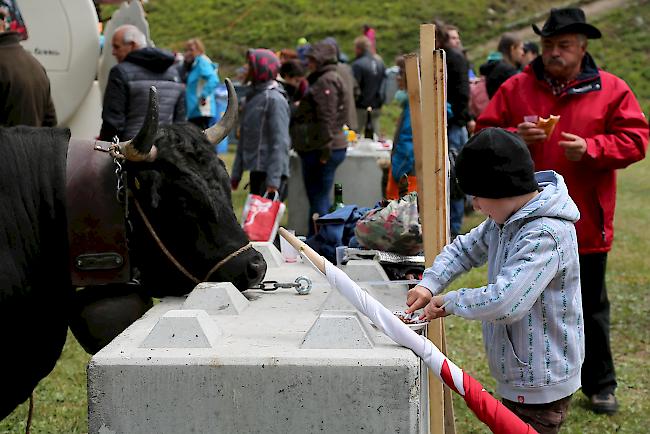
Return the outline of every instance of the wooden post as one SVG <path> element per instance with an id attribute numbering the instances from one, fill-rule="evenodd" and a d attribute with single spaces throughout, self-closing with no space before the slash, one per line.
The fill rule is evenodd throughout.
<path id="1" fill-rule="evenodd" d="M 445 78 L 445 59 L 443 50 L 435 51 L 435 25 L 425 24 L 420 27 L 420 59 L 419 63 L 416 55 L 406 55 L 406 73 L 409 98 L 418 191 L 419 212 L 422 225 L 425 260 L 427 265 L 432 264 L 436 256 L 448 242 L 448 186 Z M 431 433 L 440 434 L 455 434 L 453 411 L 450 389 L 443 389 L 442 383 L 429 374 L 429 424 Z M 442 352 L 446 352 L 443 319 L 430 322 L 427 331 L 428 337 Z"/>

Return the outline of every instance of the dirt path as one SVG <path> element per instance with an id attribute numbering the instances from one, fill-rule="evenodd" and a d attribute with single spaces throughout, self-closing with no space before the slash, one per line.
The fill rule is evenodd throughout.
<path id="1" fill-rule="evenodd" d="M 631 0 L 596 0 L 594 2 L 580 6 L 584 11 L 587 18 L 587 22 L 592 22 L 599 16 L 613 9 L 622 7 L 633 1 Z M 491 39 L 484 43 L 473 47 L 469 51 L 470 57 L 474 58 L 478 55 L 483 55 L 483 54 L 496 49 L 501 36 Z M 517 30 L 510 31 L 524 41 L 530 40 L 538 42 L 539 37 L 532 30 L 531 25 L 528 24 Z M 542 19 L 536 24 L 541 28 L 548 14 L 546 13 Z"/>

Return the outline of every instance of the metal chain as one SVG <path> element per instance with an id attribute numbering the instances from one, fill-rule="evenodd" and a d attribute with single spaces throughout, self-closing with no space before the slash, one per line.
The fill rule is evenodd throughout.
<path id="1" fill-rule="evenodd" d="M 301 295 L 309 293 L 311 289 L 312 283 L 310 279 L 304 276 L 299 276 L 293 283 L 289 282 L 285 283 L 269 280 L 263 282 L 250 289 L 259 289 L 265 291 L 274 291 L 280 288 L 294 288 Z"/>
<path id="2" fill-rule="evenodd" d="M 115 169 L 115 173 L 117 181 L 116 192 L 116 197 L 117 201 L 125 206 L 126 217 L 128 217 L 128 197 L 126 187 L 126 172 L 121 164 L 119 155 L 112 153 L 110 154 L 113 155 L 113 160 L 116 167 Z M 117 135 L 113 137 L 113 142 L 111 148 L 116 148 L 119 144 L 119 139 Z"/>

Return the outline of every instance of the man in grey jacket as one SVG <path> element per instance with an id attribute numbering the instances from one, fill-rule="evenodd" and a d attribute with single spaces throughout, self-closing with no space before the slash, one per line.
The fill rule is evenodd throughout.
<path id="1" fill-rule="evenodd" d="M 122 25 L 115 30 L 112 40 L 112 53 L 119 63 L 110 70 L 104 97 L 102 116 L 103 121 L 99 137 L 100 140 L 111 141 L 116 134 L 121 140 L 132 138 L 139 130 L 143 123 L 147 105 L 150 85 L 158 89 L 159 109 L 159 123 L 164 124 L 185 121 L 184 87 L 174 66 L 175 57 L 172 53 L 153 47 L 148 47 L 145 35 L 134 25 Z"/>
<path id="2" fill-rule="evenodd" d="M 580 218 L 577 206 L 570 197 L 562 176 L 552 171 L 534 173 L 532 160 L 526 145 L 519 136 L 499 128 L 488 128 L 473 136 L 460 152 L 456 164 L 456 176 L 462 189 L 473 196 L 475 207 L 489 218 L 465 235 L 460 235 L 439 254 L 432 266 L 425 271 L 421 283 L 409 291 L 407 298 L 408 313 L 425 306 L 423 317 L 431 319 L 453 314 L 469 319 L 482 320 L 483 337 L 491 373 L 497 381 L 497 391 L 506 406 L 540 433 L 557 433 L 566 416 L 572 395 L 581 385 L 581 368 L 584 357 L 584 334 L 577 239 L 574 224 Z M 464 288 L 438 296 L 458 275 L 488 262 L 488 284 L 478 288 Z"/>

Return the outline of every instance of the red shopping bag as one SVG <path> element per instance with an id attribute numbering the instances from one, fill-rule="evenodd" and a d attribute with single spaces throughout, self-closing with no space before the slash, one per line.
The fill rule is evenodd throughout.
<path id="1" fill-rule="evenodd" d="M 280 221 L 285 211 L 285 204 L 280 201 L 277 192 L 273 199 L 263 196 L 253 194 L 249 194 L 243 209 L 242 226 L 250 241 L 274 241 Z"/>

